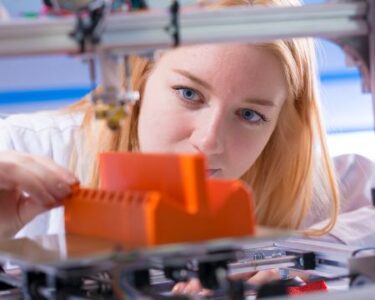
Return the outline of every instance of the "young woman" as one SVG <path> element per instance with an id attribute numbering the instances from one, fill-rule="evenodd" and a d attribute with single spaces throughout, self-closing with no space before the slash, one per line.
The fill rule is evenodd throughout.
<path id="1" fill-rule="evenodd" d="M 219 178 L 241 178 L 251 186 L 255 194 L 257 219 L 259 224 L 281 228 L 304 230 L 311 235 L 324 235 L 334 227 L 340 208 L 338 186 L 328 153 L 325 140 L 325 134 L 319 115 L 313 45 L 309 39 L 295 39 L 252 45 L 228 44 L 191 46 L 166 51 L 157 61 L 153 62 L 137 57 L 133 58 L 133 88 L 141 92 L 141 100 L 134 106 L 127 125 L 114 132 L 94 119 L 94 110 L 88 101 L 84 100 L 63 111 L 13 116 L 0 122 L 0 150 L 5 151 L 0 153 L 0 235 L 9 237 L 27 235 L 63 232 L 63 213 L 60 202 L 71 192 L 71 185 L 78 181 L 84 185 L 97 186 L 98 176 L 96 155 L 102 151 L 139 151 L 143 152 L 202 153 L 206 156 L 208 164 L 207 175 Z M 218 0 L 213 4 L 218 6 L 239 5 L 299 5 L 296 0 L 260 0 L 256 1 L 236 0 Z M 342 230 L 335 234 L 336 239 L 346 242 L 345 232 Z M 365 205 L 368 197 L 363 201 L 349 207 L 351 211 Z M 373 212 L 370 208 L 365 217 L 371 220 Z M 312 224 L 327 220 L 310 231 Z"/>

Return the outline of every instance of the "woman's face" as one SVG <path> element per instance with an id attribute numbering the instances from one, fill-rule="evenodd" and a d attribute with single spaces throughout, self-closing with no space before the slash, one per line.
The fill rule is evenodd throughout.
<path id="1" fill-rule="evenodd" d="M 138 131 L 140 150 L 144 152 L 175 153 L 200 153 L 205 155 L 207 160 L 207 174 L 212 177 L 221 178 L 240 178 L 261 154 L 277 123 L 278 116 L 287 94 L 287 88 L 280 63 L 275 56 L 265 50 L 252 45 L 204 45 L 178 48 L 167 52 L 157 63 L 146 84 L 139 118 Z"/>

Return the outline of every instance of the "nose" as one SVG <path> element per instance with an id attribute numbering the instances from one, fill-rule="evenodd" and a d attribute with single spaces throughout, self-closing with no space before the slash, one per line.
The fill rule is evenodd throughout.
<path id="1" fill-rule="evenodd" d="M 194 148 L 200 152 L 206 155 L 210 155 L 221 154 L 224 150 L 224 141 L 225 121 L 220 112 L 210 112 L 212 113 L 203 114 L 196 120 L 195 125 L 190 137 L 190 141 Z"/>

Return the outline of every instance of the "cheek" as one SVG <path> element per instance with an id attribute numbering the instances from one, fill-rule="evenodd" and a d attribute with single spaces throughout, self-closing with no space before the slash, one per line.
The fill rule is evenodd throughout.
<path id="1" fill-rule="evenodd" d="M 267 130 L 261 130 L 244 134 L 241 136 L 237 136 L 232 142 L 233 147 L 232 147 L 230 156 L 231 164 L 233 167 L 231 176 L 237 178 L 241 177 L 254 163 L 261 153 L 267 144 L 271 135 L 273 131 L 273 128 L 267 128 Z"/>
<path id="2" fill-rule="evenodd" d="M 233 157 L 233 162 L 236 166 L 236 170 L 238 177 L 242 176 L 255 162 L 262 153 L 264 149 L 269 141 L 277 125 L 278 127 L 280 109 L 269 116 L 270 120 L 259 127 L 249 131 L 240 133 L 241 136 L 237 135 L 236 138 L 236 147 L 233 148 L 233 152 L 231 156 Z"/>
<path id="3" fill-rule="evenodd" d="M 144 110 L 141 114 L 139 120 L 138 132 L 139 138 L 140 150 L 146 152 L 168 152 L 173 150 L 173 145 L 182 139 L 185 134 L 186 130 L 182 125 L 178 117 L 175 117 L 164 115 L 162 111 L 155 111 L 157 110 L 150 111 Z"/>
<path id="4" fill-rule="evenodd" d="M 185 115 L 181 113 L 174 101 L 176 101 L 167 90 L 159 86 L 145 91 L 139 118 L 138 129 L 138 134 L 140 149 L 143 152 L 170 152 L 174 150 L 176 144 L 188 137 L 189 133 L 189 127 Z M 156 97 L 152 95 L 158 95 Z"/>

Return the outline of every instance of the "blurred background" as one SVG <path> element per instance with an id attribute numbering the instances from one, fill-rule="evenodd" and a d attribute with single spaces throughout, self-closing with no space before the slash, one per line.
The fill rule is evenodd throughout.
<path id="1" fill-rule="evenodd" d="M 375 141 L 373 113 L 371 94 L 362 94 L 360 76 L 358 70 L 346 65 L 345 56 L 341 49 L 332 43 L 322 40 L 316 40 L 317 49 L 322 109 L 328 135 L 329 148 L 333 156 L 345 153 L 358 153 L 375 160 Z M 55 56 L 0 58 L 0 115 L 4 116 L 9 114 L 29 112 L 37 110 L 54 109 L 65 106 L 78 100 L 89 91 L 89 84 L 88 66 L 77 57 Z M 0 4 L 4 5 L 12 17 L 33 18 L 41 9 L 42 0 L 0 0 Z M 148 4 L 152 7 L 166 7 L 170 1 L 163 0 L 149 0 Z M 321 0 L 305 0 L 305 4 L 310 4 L 325 2 Z M 194 1 L 186 0 L 182 4 L 187 4 Z"/>

